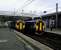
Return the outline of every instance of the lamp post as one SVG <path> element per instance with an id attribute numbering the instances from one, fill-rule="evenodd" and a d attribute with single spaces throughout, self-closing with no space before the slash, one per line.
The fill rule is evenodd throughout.
<path id="1" fill-rule="evenodd" d="M 56 28 L 59 26 L 57 25 L 58 23 L 58 3 L 56 3 Z"/>

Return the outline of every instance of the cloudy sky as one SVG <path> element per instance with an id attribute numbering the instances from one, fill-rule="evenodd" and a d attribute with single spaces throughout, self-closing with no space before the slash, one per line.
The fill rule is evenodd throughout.
<path id="1" fill-rule="evenodd" d="M 61 0 L 0 0 L 0 11 L 12 11 L 21 12 L 22 8 L 24 11 L 25 12 L 31 12 L 32 10 L 32 13 L 41 13 L 42 15 L 43 11 L 47 11 L 47 13 L 55 12 L 56 8 L 55 10 L 56 6 L 56 2 L 58 2 L 58 8 L 59 6 L 58 10 L 61 11 Z"/>

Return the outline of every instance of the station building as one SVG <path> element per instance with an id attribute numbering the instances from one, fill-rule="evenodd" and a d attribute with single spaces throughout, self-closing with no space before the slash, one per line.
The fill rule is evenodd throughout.
<path id="1" fill-rule="evenodd" d="M 42 19 L 46 22 L 47 27 L 49 28 L 50 24 L 50 19 L 52 18 L 54 20 L 55 26 L 56 28 L 56 12 L 53 13 L 44 15 L 42 15 Z M 57 15 L 57 28 L 61 28 L 61 12 L 58 12 Z"/>

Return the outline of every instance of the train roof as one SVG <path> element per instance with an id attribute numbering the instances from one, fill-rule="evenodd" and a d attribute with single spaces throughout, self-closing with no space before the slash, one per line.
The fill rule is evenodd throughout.
<path id="1" fill-rule="evenodd" d="M 32 22 L 41 21 L 39 20 L 29 20 L 27 21 L 24 22 Z"/>
<path id="2" fill-rule="evenodd" d="M 31 20 L 29 21 L 24 21 L 27 22 L 36 22 L 36 20 Z"/>

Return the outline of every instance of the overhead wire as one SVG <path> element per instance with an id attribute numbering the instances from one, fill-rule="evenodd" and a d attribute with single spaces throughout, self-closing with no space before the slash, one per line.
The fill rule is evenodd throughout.
<path id="1" fill-rule="evenodd" d="M 22 9 L 26 4 L 27 3 L 32 0 L 26 0 L 23 4 L 20 9 Z"/>
<path id="2" fill-rule="evenodd" d="M 24 5 L 21 7 L 22 10 L 27 6 L 33 2 L 35 0 L 29 0 L 25 1 Z M 48 8 L 47 12 L 54 11 L 52 10 L 56 9 L 56 6 L 55 8 L 49 9 Z M 59 8 L 61 8 L 60 6 Z"/>
<path id="3" fill-rule="evenodd" d="M 33 2 L 35 0 L 29 0 L 24 4 L 25 5 L 20 8 L 22 9 L 24 8 Z M 28 2 L 30 3 L 27 3 Z"/>

